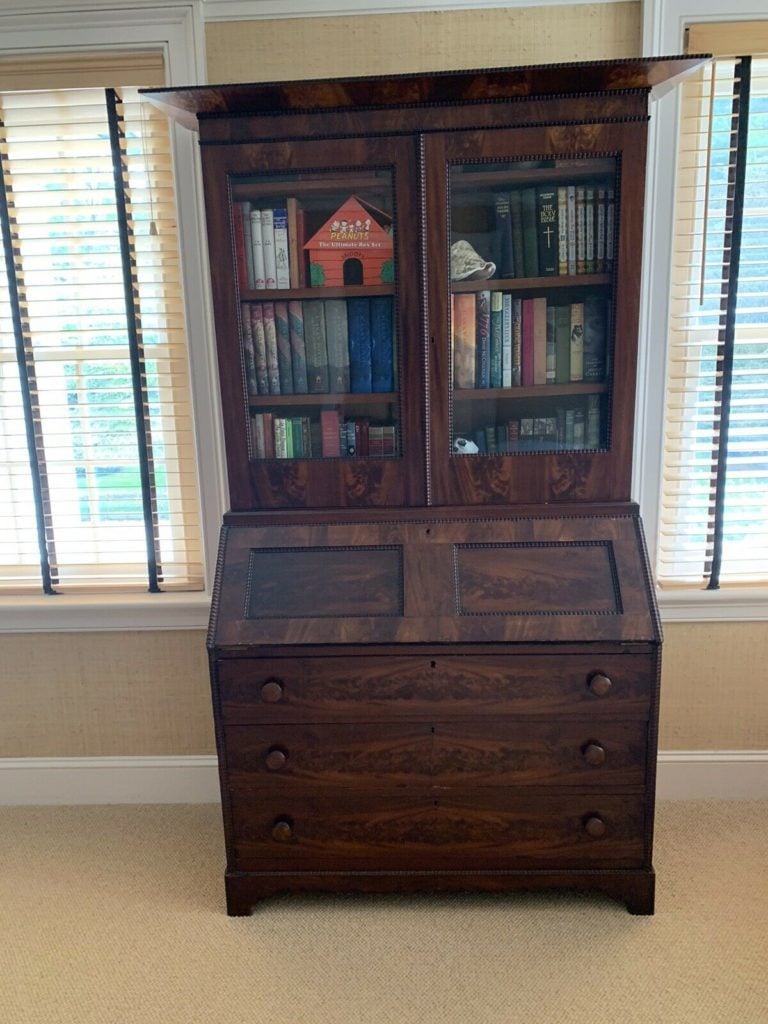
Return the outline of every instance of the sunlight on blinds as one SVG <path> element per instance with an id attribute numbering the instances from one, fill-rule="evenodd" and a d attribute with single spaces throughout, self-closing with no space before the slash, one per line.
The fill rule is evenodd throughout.
<path id="1" fill-rule="evenodd" d="M 131 372 L 123 268 L 117 221 L 113 163 L 103 88 L 0 94 L 0 139 L 13 250 L 10 262 L 19 297 L 19 322 L 14 324 L 7 274 L 0 277 L 0 432 L 3 442 L 1 471 L 6 497 L 0 510 L 0 573 L 5 590 L 40 588 L 40 550 L 35 529 L 34 493 L 17 358 L 21 344 L 30 387 L 30 412 L 41 485 L 46 551 L 54 591 L 92 589 L 147 590 L 147 553 L 134 396 L 137 388 L 151 447 L 153 511 L 160 589 L 200 589 L 203 584 L 199 507 L 169 131 L 164 116 L 140 104 L 136 87 L 120 89 L 123 144 L 122 161 L 130 223 L 133 301 L 138 317 L 142 372 L 139 382 Z"/>
<path id="2" fill-rule="evenodd" d="M 717 447 L 724 415 L 723 377 L 725 316 L 729 290 L 734 288 L 732 238 L 734 203 L 734 77 L 737 61 L 723 57 L 683 86 L 671 297 L 663 492 L 658 578 L 661 586 L 707 584 L 711 567 L 715 526 L 715 489 L 718 470 Z M 724 585 L 768 582 L 768 57 L 752 59 L 744 188 L 743 221 L 740 250 L 725 475 L 720 582 Z M 691 37 L 688 45 L 695 49 L 713 40 Z M 739 117 L 748 113 L 736 104 Z"/>

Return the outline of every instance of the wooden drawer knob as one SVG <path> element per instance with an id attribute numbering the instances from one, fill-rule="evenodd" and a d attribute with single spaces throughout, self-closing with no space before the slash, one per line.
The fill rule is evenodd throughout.
<path id="1" fill-rule="evenodd" d="M 261 686 L 261 696 L 263 701 L 269 703 L 275 703 L 281 700 L 284 692 L 284 688 L 282 682 L 276 679 L 269 679 Z"/>
<path id="2" fill-rule="evenodd" d="M 271 771 L 276 771 L 282 769 L 287 764 L 288 755 L 286 751 L 278 747 L 273 747 L 268 752 L 265 758 L 266 767 Z"/>
<path id="3" fill-rule="evenodd" d="M 584 823 L 584 828 L 587 834 L 593 838 L 599 838 L 604 836 L 606 832 L 606 823 L 602 818 L 596 815 L 592 815 L 587 818 Z"/>
<path id="4" fill-rule="evenodd" d="M 272 835 L 273 839 L 279 842 L 287 842 L 291 840 L 293 836 L 293 826 L 289 820 L 280 818 L 275 821 L 272 828 Z"/>
<path id="5" fill-rule="evenodd" d="M 606 696 L 611 689 L 613 684 L 611 679 L 607 676 L 601 673 L 596 673 L 588 679 L 588 687 L 591 693 L 599 697 Z"/>
<path id="6" fill-rule="evenodd" d="M 584 759 L 589 765 L 597 767 L 603 765 L 606 759 L 606 752 L 604 747 L 598 743 L 594 742 L 589 742 L 582 749 Z"/>

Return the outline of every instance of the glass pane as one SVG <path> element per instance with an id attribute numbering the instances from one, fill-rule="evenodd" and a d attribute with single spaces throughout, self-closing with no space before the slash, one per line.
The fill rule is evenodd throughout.
<path id="1" fill-rule="evenodd" d="M 240 296 L 240 326 L 251 426 L 250 451 L 253 459 L 394 457 L 401 453 L 397 341 L 395 330 L 395 282 L 393 181 L 391 171 L 364 169 L 350 171 L 237 178 L 233 184 L 233 217 Z"/>
<path id="2" fill-rule="evenodd" d="M 450 441 L 453 455 L 540 453 L 606 449 L 610 438 L 610 374 L 612 339 L 612 287 L 614 263 L 616 160 L 580 158 L 450 165 L 450 231 L 452 379 Z"/>

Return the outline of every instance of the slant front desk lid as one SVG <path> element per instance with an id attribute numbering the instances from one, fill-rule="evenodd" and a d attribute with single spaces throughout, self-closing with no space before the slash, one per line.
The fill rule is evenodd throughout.
<path id="1" fill-rule="evenodd" d="M 320 525 L 227 526 L 223 527 L 208 645 L 221 649 L 257 644 L 276 645 L 592 642 L 623 643 L 659 642 L 660 633 L 639 518 L 635 515 L 558 515 L 425 519 L 415 513 L 390 522 L 327 523 Z"/>

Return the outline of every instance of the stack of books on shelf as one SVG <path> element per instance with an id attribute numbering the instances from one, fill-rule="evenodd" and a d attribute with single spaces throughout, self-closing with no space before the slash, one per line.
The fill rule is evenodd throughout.
<path id="1" fill-rule="evenodd" d="M 481 454 L 505 454 L 523 452 L 554 452 L 598 449 L 604 444 L 600 395 L 586 395 L 557 405 L 548 416 L 515 417 L 503 422 L 495 422 L 474 429 L 468 433 Z"/>
<path id="2" fill-rule="evenodd" d="M 533 278 L 561 275 L 605 274 L 612 272 L 614 260 L 615 210 L 614 189 L 605 187 L 565 184 L 515 189 L 494 194 L 494 229 L 491 243 L 493 251 L 487 256 L 497 264 L 496 276 L 503 278 Z"/>
<path id="3" fill-rule="evenodd" d="M 452 295 L 452 339 L 454 388 L 459 389 L 476 389 L 528 387 L 538 385 L 604 381 L 607 373 L 608 301 L 602 296 L 586 296 L 583 302 L 553 303 L 544 297 L 518 298 L 509 292 L 482 290 L 477 292 L 460 292 Z"/>
<path id="4" fill-rule="evenodd" d="M 242 345 L 248 395 L 253 396 L 303 394 L 342 394 L 391 393 L 394 388 L 393 300 L 390 295 L 341 299 L 246 302 L 241 304 Z"/>
<path id="5" fill-rule="evenodd" d="M 241 290 L 302 288 L 306 283 L 306 263 L 303 252 L 303 214 L 294 198 L 288 198 L 283 205 L 276 207 L 255 207 L 250 201 L 238 201 L 233 204 L 233 221 L 238 277 Z"/>
<path id="6" fill-rule="evenodd" d="M 391 457 L 397 454 L 396 429 L 394 423 L 372 423 L 369 417 L 344 417 L 339 409 L 322 409 L 316 419 L 306 416 L 283 416 L 268 412 L 258 412 L 251 415 L 253 451 L 257 459 L 276 459 L 352 457 L 376 458 Z"/>

